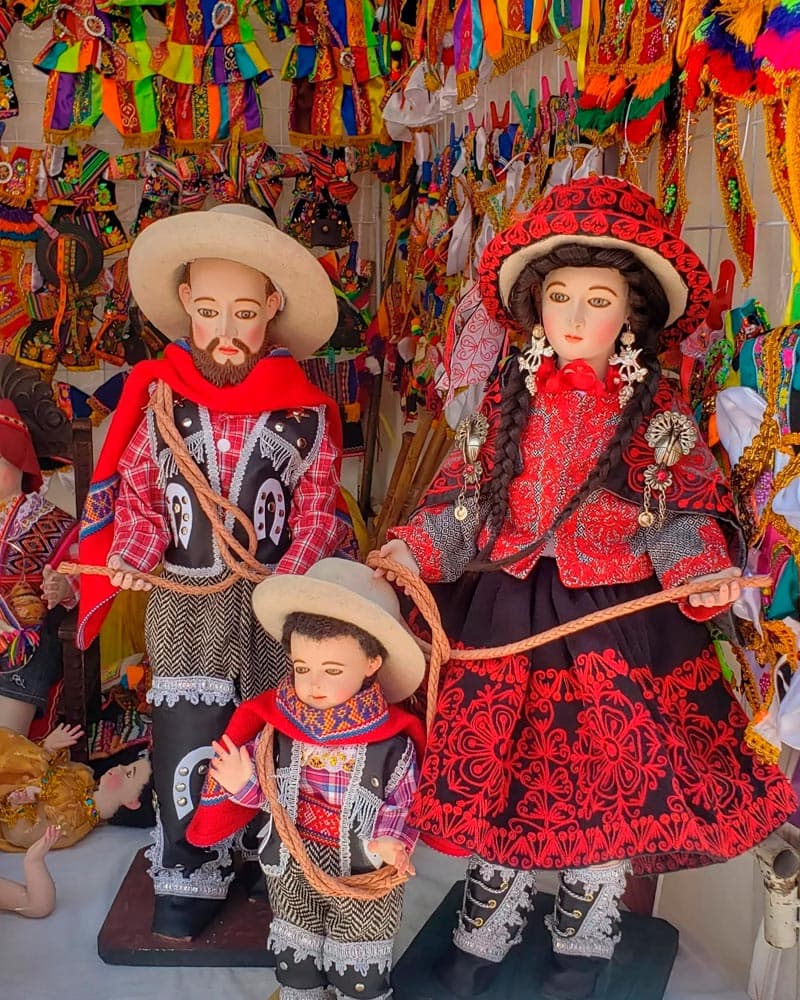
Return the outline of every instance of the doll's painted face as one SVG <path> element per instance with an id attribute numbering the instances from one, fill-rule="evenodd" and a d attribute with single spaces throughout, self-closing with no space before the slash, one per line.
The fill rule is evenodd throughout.
<path id="1" fill-rule="evenodd" d="M 102 774 L 97 787 L 103 791 L 103 814 L 106 819 L 123 806 L 133 809 L 139 808 L 141 795 L 150 778 L 152 771 L 150 762 L 144 758 L 127 765 L 119 765 Z"/>
<path id="2" fill-rule="evenodd" d="M 208 355 L 210 361 L 222 370 L 222 375 L 211 379 L 217 384 L 239 381 L 242 372 L 246 373 L 261 355 L 265 342 L 267 325 L 281 307 L 280 294 L 267 285 L 263 274 L 255 269 L 233 261 L 203 258 L 193 262 L 190 267 L 188 283 L 181 284 L 178 290 L 181 301 L 191 321 L 193 348 Z"/>
<path id="3" fill-rule="evenodd" d="M 382 664 L 381 656 L 368 657 L 357 640 L 351 636 L 338 636 L 334 638 L 314 639 L 295 632 L 291 637 L 290 650 L 294 674 L 294 687 L 299 700 L 312 708 L 327 709 L 342 704 L 362 689 L 366 678 L 375 674 Z"/>
<path id="4" fill-rule="evenodd" d="M 22 484 L 23 472 L 4 458 L 0 457 L 0 500 L 5 500 L 20 494 L 22 489 Z"/>
<path id="5" fill-rule="evenodd" d="M 586 361 L 601 379 L 605 377 L 609 358 L 614 352 L 616 341 L 628 315 L 628 285 L 620 272 L 611 268 L 585 267 L 562 267 L 549 273 L 542 286 L 541 309 L 542 322 L 547 338 L 562 364 L 579 359 Z"/>

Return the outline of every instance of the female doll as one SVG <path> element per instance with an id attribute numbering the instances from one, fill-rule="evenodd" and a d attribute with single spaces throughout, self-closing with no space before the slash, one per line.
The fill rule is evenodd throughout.
<path id="1" fill-rule="evenodd" d="M 451 662 L 444 673 L 418 794 L 409 819 L 435 847 L 473 852 L 453 946 L 438 971 L 451 990 L 465 996 L 487 987 L 494 969 L 520 937 L 533 899 L 535 869 L 561 872 L 554 913 L 546 918 L 553 940 L 552 968 L 545 973 L 545 996 L 587 998 L 619 939 L 619 901 L 629 872 L 652 873 L 722 861 L 748 850 L 775 829 L 794 810 L 794 795 L 778 768 L 760 765 L 740 741 L 747 719 L 725 688 L 704 621 L 723 610 L 737 597 L 741 545 L 728 492 L 690 417 L 661 377 L 656 353 L 695 327 L 708 307 L 710 277 L 692 250 L 669 231 L 651 198 L 622 180 L 595 176 L 555 188 L 523 219 L 493 239 L 481 260 L 481 290 L 490 315 L 531 332 L 530 348 L 507 361 L 481 409 L 458 428 L 455 449 L 407 526 L 394 529 L 382 552 L 432 581 L 451 645 L 475 648 L 510 643 L 600 608 L 706 576 L 709 589 L 679 605 L 668 604 L 577 633 L 528 653 L 492 660 Z"/>

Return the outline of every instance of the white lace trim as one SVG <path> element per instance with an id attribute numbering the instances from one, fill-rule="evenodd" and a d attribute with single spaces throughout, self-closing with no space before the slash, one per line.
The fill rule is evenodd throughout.
<path id="1" fill-rule="evenodd" d="M 173 677 L 157 675 L 153 677 L 151 687 L 146 696 L 148 703 L 158 707 L 165 703 L 169 708 L 173 707 L 180 701 L 187 701 L 197 706 L 201 701 L 208 706 L 215 705 L 224 706 L 236 700 L 234 682 L 230 679 L 196 675 Z"/>
<path id="2" fill-rule="evenodd" d="M 415 758 L 415 749 L 411 740 L 407 739 L 406 746 L 401 757 L 392 772 L 386 785 L 385 794 L 387 798 L 393 793 Z"/>
<path id="3" fill-rule="evenodd" d="M 323 947 L 325 943 L 325 938 L 280 918 L 273 916 L 268 935 L 267 947 L 275 953 L 292 948 L 294 962 L 299 963 L 308 959 L 313 959 L 315 965 L 318 970 L 323 971 Z"/>
<path id="4" fill-rule="evenodd" d="M 612 958 L 616 945 L 622 937 L 619 928 L 619 900 L 626 888 L 627 874 L 633 869 L 627 860 L 614 866 L 564 870 L 561 874 L 562 880 L 567 883 L 579 882 L 586 887 L 597 891 L 597 897 L 576 929 L 570 928 L 566 931 L 559 930 L 554 915 L 546 915 L 545 923 L 552 936 L 554 953 L 608 959 Z"/>
<path id="5" fill-rule="evenodd" d="M 164 835 L 159 813 L 157 808 L 156 813 L 156 826 L 151 832 L 154 842 L 145 852 L 145 856 L 151 863 L 148 873 L 152 879 L 155 894 L 216 899 L 226 899 L 229 886 L 234 877 L 232 867 L 229 875 L 223 875 L 221 869 L 232 866 L 231 852 L 232 838 L 228 838 L 208 850 L 214 855 L 187 876 L 183 876 L 180 869 L 172 869 L 163 867 Z"/>
<path id="6" fill-rule="evenodd" d="M 334 968 L 339 975 L 344 975 L 349 971 L 355 971 L 365 977 L 372 966 L 377 966 L 377 973 L 386 973 L 390 969 L 393 949 L 393 939 L 386 939 L 375 941 L 342 942 L 328 938 L 324 938 L 323 961 L 325 971 Z"/>

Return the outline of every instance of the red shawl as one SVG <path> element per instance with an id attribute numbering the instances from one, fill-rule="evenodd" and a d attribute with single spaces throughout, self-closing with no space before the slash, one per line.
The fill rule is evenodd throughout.
<path id="1" fill-rule="evenodd" d="M 180 342 L 167 346 L 162 359 L 145 361 L 135 365 L 126 381 L 95 469 L 84 509 L 80 535 L 79 561 L 89 565 L 105 565 L 113 540 L 114 511 L 119 481 L 118 464 L 141 421 L 150 398 L 150 385 L 159 380 L 166 382 L 176 395 L 218 412 L 256 416 L 268 411 L 325 405 L 328 431 L 335 446 L 341 451 L 342 435 L 339 409 L 335 401 L 311 384 L 295 359 L 288 355 L 278 354 L 262 359 L 242 382 L 234 386 L 217 387 L 200 374 L 187 347 Z M 106 577 L 82 575 L 79 618 L 78 645 L 84 649 L 94 640 L 117 591 Z"/>

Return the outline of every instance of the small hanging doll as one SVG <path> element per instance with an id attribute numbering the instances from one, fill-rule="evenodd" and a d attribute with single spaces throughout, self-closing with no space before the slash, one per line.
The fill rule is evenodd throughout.
<path id="1" fill-rule="evenodd" d="M 100 3 L 95 0 L 73 0 L 52 7 L 52 38 L 34 60 L 34 66 L 49 76 L 43 121 L 43 132 L 46 142 L 55 144 L 87 139 L 103 115 L 109 119 L 128 146 L 146 147 L 158 140 L 159 117 L 151 56 L 143 10 L 136 0 Z"/>

